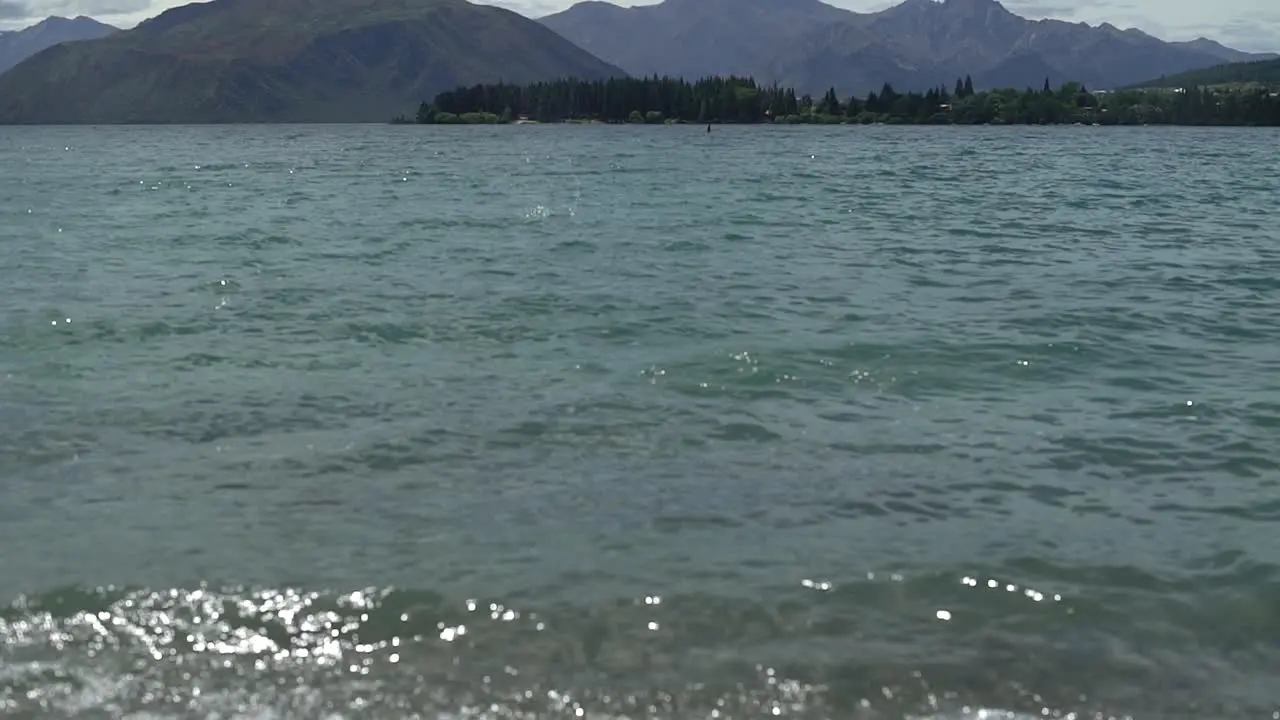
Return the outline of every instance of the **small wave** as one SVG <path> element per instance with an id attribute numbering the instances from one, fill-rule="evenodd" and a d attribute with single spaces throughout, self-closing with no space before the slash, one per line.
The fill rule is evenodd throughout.
<path id="1" fill-rule="evenodd" d="M 437 717 L 716 717 L 883 718 L 1020 720 L 1031 717 L 1116 717 L 1142 710 L 1164 718 L 1192 697 L 1205 698 L 1211 683 L 1240 682 L 1224 665 L 1184 668 L 1137 655 L 1097 623 L 1107 615 L 1104 607 L 997 578 L 868 573 L 864 578 L 805 580 L 771 590 L 769 603 L 710 592 L 563 601 L 454 599 L 432 592 L 377 587 L 338 593 L 288 588 L 65 589 L 18 600 L 0 613 L 0 708 L 10 717 L 134 716 L 208 717 L 221 713 L 277 717 L 403 717 L 428 712 Z M 671 517 L 666 522 L 724 527 L 718 518 Z"/>

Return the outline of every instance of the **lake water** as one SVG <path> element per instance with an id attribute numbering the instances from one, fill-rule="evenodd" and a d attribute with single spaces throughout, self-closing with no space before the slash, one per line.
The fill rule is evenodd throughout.
<path id="1" fill-rule="evenodd" d="M 0 128 L 0 716 L 19 718 L 702 718 L 1107 717 L 1280 719 L 1280 245 L 1277 131 L 1239 129 L 955 128 L 572 127 L 322 127 Z"/>

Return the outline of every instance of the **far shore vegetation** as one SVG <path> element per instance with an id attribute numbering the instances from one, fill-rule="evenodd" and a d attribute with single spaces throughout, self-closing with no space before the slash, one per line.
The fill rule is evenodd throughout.
<path id="1" fill-rule="evenodd" d="M 692 82 L 676 78 L 654 76 L 591 81 L 568 79 L 522 86 L 502 83 L 461 87 L 440 94 L 420 107 L 414 118 L 400 116 L 392 122 L 430 124 L 493 124 L 539 122 L 663 124 L 682 123 L 715 124 L 840 124 L 1033 125 L 1063 124 L 1116 125 L 1280 126 L 1280 100 L 1274 87 L 1262 86 L 1148 88 L 1094 93 L 1078 82 L 1070 82 L 1053 89 L 1047 78 L 1041 89 L 975 91 L 970 78 L 958 79 L 953 87 L 939 87 L 923 92 L 898 92 L 888 84 L 864 97 L 838 98 L 834 88 L 818 98 L 795 93 L 794 89 L 760 85 L 748 77 L 711 77 Z"/>
<path id="2" fill-rule="evenodd" d="M 1165 77 L 1132 86 L 1132 88 L 1147 88 L 1158 87 L 1165 88 L 1197 86 L 1230 87 L 1241 89 L 1270 85 L 1273 89 L 1280 86 L 1280 59 L 1227 63 Z"/>

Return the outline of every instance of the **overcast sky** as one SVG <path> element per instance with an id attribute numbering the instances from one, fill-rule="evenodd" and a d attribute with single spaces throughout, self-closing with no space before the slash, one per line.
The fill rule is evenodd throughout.
<path id="1" fill-rule="evenodd" d="M 1048 17 L 1098 24 L 1106 20 L 1121 27 L 1138 27 L 1154 35 L 1171 40 L 1189 39 L 1203 35 L 1242 49 L 1272 51 L 1280 50 L 1280 0 L 1003 0 L 1006 7 L 1022 15 L 1035 18 Z M 88 15 L 122 27 L 128 27 L 169 7 L 185 4 L 188 0 L 0 0 L 0 26 L 11 29 L 24 26 L 50 15 Z M 493 2 L 533 17 L 567 7 L 573 0 L 497 0 Z M 832 4 L 858 11 L 877 10 L 894 3 L 889 0 L 827 0 Z M 622 4 L 641 4 L 636 0 L 623 0 Z"/>

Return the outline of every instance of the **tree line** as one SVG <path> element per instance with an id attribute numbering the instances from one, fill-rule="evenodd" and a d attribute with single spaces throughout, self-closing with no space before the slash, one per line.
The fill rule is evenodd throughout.
<path id="1" fill-rule="evenodd" d="M 401 118 L 397 121 L 427 124 L 584 121 L 619 123 L 744 123 L 1043 124 L 1139 125 L 1143 124 L 1280 126 L 1280 97 L 1266 88 L 1216 88 L 1200 87 L 1093 92 L 1073 81 L 1053 89 L 1047 78 L 1041 89 L 975 91 L 971 78 L 958 78 L 953 88 L 942 86 L 922 92 L 898 92 L 887 82 L 880 91 L 841 100 L 833 88 L 818 98 L 776 85 L 764 86 L 749 77 L 709 77 L 694 81 L 656 76 L 645 78 L 616 78 L 592 81 L 568 79 L 523 85 L 500 83 L 461 87 L 438 94 L 432 102 L 421 104 L 415 119 Z"/>

